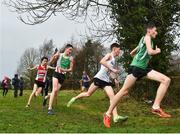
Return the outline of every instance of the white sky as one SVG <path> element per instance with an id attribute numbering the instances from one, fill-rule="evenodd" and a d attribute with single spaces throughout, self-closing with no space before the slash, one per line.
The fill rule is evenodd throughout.
<path id="1" fill-rule="evenodd" d="M 48 21 L 42 24 L 38 25 L 30 26 L 31 25 L 26 25 L 19 20 L 17 18 L 17 14 L 9 11 L 9 9 L 0 3 L 1 4 L 0 11 L 0 79 L 1 81 L 4 75 L 8 76 L 12 78 L 16 72 L 17 66 L 21 56 L 25 50 L 26 49 L 30 47 L 38 48 L 43 42 L 46 39 L 53 39 L 55 45 L 59 47 L 68 41 L 70 41 L 71 37 L 74 36 L 78 41 L 80 38 L 80 34 L 84 34 L 86 28 L 85 24 L 76 23 L 76 22 L 68 20 L 63 16 L 60 13 L 58 16 L 50 18 Z"/>
<path id="2" fill-rule="evenodd" d="M 10 12 L 8 8 L 0 2 L 0 79 L 1 81 L 4 75 L 8 76 L 12 78 L 16 72 L 17 66 L 20 59 L 25 50 L 26 49 L 31 47 L 36 48 L 37 48 L 42 44 L 45 39 L 53 39 L 54 44 L 59 47 L 60 47 L 66 42 L 71 40 L 72 36 L 77 40 L 78 40 L 82 39 L 80 35 L 85 35 L 86 25 L 81 23 L 77 23 L 73 21 L 67 20 L 64 16 L 60 14 L 57 16 L 50 18 L 46 23 L 30 26 L 31 25 L 26 25 L 19 20 L 17 18 L 18 15 L 16 13 Z"/>

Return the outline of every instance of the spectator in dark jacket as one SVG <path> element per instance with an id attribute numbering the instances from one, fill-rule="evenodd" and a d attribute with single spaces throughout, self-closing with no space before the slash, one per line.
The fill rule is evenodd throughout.
<path id="1" fill-rule="evenodd" d="M 16 98 L 18 94 L 19 84 L 20 86 L 20 81 L 18 77 L 18 74 L 15 74 L 13 79 L 12 80 L 12 84 L 14 88 L 14 97 Z"/>
<path id="2" fill-rule="evenodd" d="M 22 96 L 23 95 L 24 83 L 23 77 L 20 77 L 19 87 L 20 91 L 19 96 Z"/>

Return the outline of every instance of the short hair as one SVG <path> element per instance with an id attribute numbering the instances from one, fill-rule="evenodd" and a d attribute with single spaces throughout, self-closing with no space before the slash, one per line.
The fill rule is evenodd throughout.
<path id="1" fill-rule="evenodd" d="M 156 27 L 155 23 L 151 22 L 148 22 L 150 23 L 146 24 L 146 31 L 147 29 L 151 29 L 155 27 Z"/>
<path id="2" fill-rule="evenodd" d="M 44 57 L 41 58 L 41 63 L 44 59 L 48 60 L 48 58 L 44 56 Z"/>
<path id="3" fill-rule="evenodd" d="M 113 43 L 112 45 L 111 43 L 110 49 L 112 50 L 114 47 L 119 48 L 120 48 L 120 45 L 117 43 Z"/>
<path id="4" fill-rule="evenodd" d="M 65 47 L 65 49 L 66 49 L 70 47 L 74 48 L 73 47 L 71 44 L 67 44 Z"/>

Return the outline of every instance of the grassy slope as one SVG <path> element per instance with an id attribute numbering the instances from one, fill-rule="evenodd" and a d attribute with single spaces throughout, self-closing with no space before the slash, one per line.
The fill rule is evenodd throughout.
<path id="1" fill-rule="evenodd" d="M 58 98 L 58 103 L 55 108 L 56 115 L 50 116 L 47 115 L 47 108 L 45 109 L 42 108 L 42 97 L 35 98 L 32 102 L 32 106 L 27 109 L 25 107 L 30 91 L 25 91 L 25 95 L 23 97 L 13 98 L 12 91 L 5 97 L 0 96 L 0 132 L 62 132 L 122 132 L 180 132 L 180 108 L 173 108 L 165 106 L 165 107 L 169 113 L 173 114 L 173 118 L 169 119 L 161 119 L 153 115 L 149 111 L 151 107 L 142 102 L 139 103 L 132 99 L 127 99 L 123 100 L 120 104 L 121 108 L 119 106 L 118 111 L 123 115 L 128 115 L 129 117 L 128 121 L 121 123 L 116 124 L 112 123 L 112 127 L 110 129 L 106 129 L 103 125 L 102 120 L 102 116 L 103 112 L 108 108 L 109 102 L 102 91 L 98 91 L 91 97 L 87 99 L 82 99 L 77 101 L 69 108 L 66 107 L 66 104 L 71 97 L 76 95 L 77 93 L 73 91 L 60 91 Z"/>

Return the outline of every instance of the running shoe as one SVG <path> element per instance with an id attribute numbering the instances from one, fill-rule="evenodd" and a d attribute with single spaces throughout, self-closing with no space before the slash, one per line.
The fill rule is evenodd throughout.
<path id="1" fill-rule="evenodd" d="M 30 106 L 30 104 L 28 104 L 24 107 L 29 108 Z"/>
<path id="2" fill-rule="evenodd" d="M 162 118 L 170 118 L 171 116 L 171 115 L 165 112 L 160 108 L 158 109 L 153 109 L 152 107 L 151 111 L 152 113 L 157 115 L 161 117 Z"/>
<path id="3" fill-rule="evenodd" d="M 67 107 L 69 107 L 73 104 L 71 103 L 74 103 L 76 99 L 75 98 L 74 96 L 67 104 Z"/>
<path id="4" fill-rule="evenodd" d="M 118 116 L 120 115 L 113 117 L 114 124 L 115 123 L 116 123 L 120 121 L 126 121 L 128 118 L 128 116 Z"/>
<path id="5" fill-rule="evenodd" d="M 52 109 L 48 109 L 48 115 L 54 115 L 54 113 Z"/>
<path id="6" fill-rule="evenodd" d="M 105 112 L 103 118 L 103 122 L 105 126 L 105 127 L 110 128 L 110 118 Z"/>

